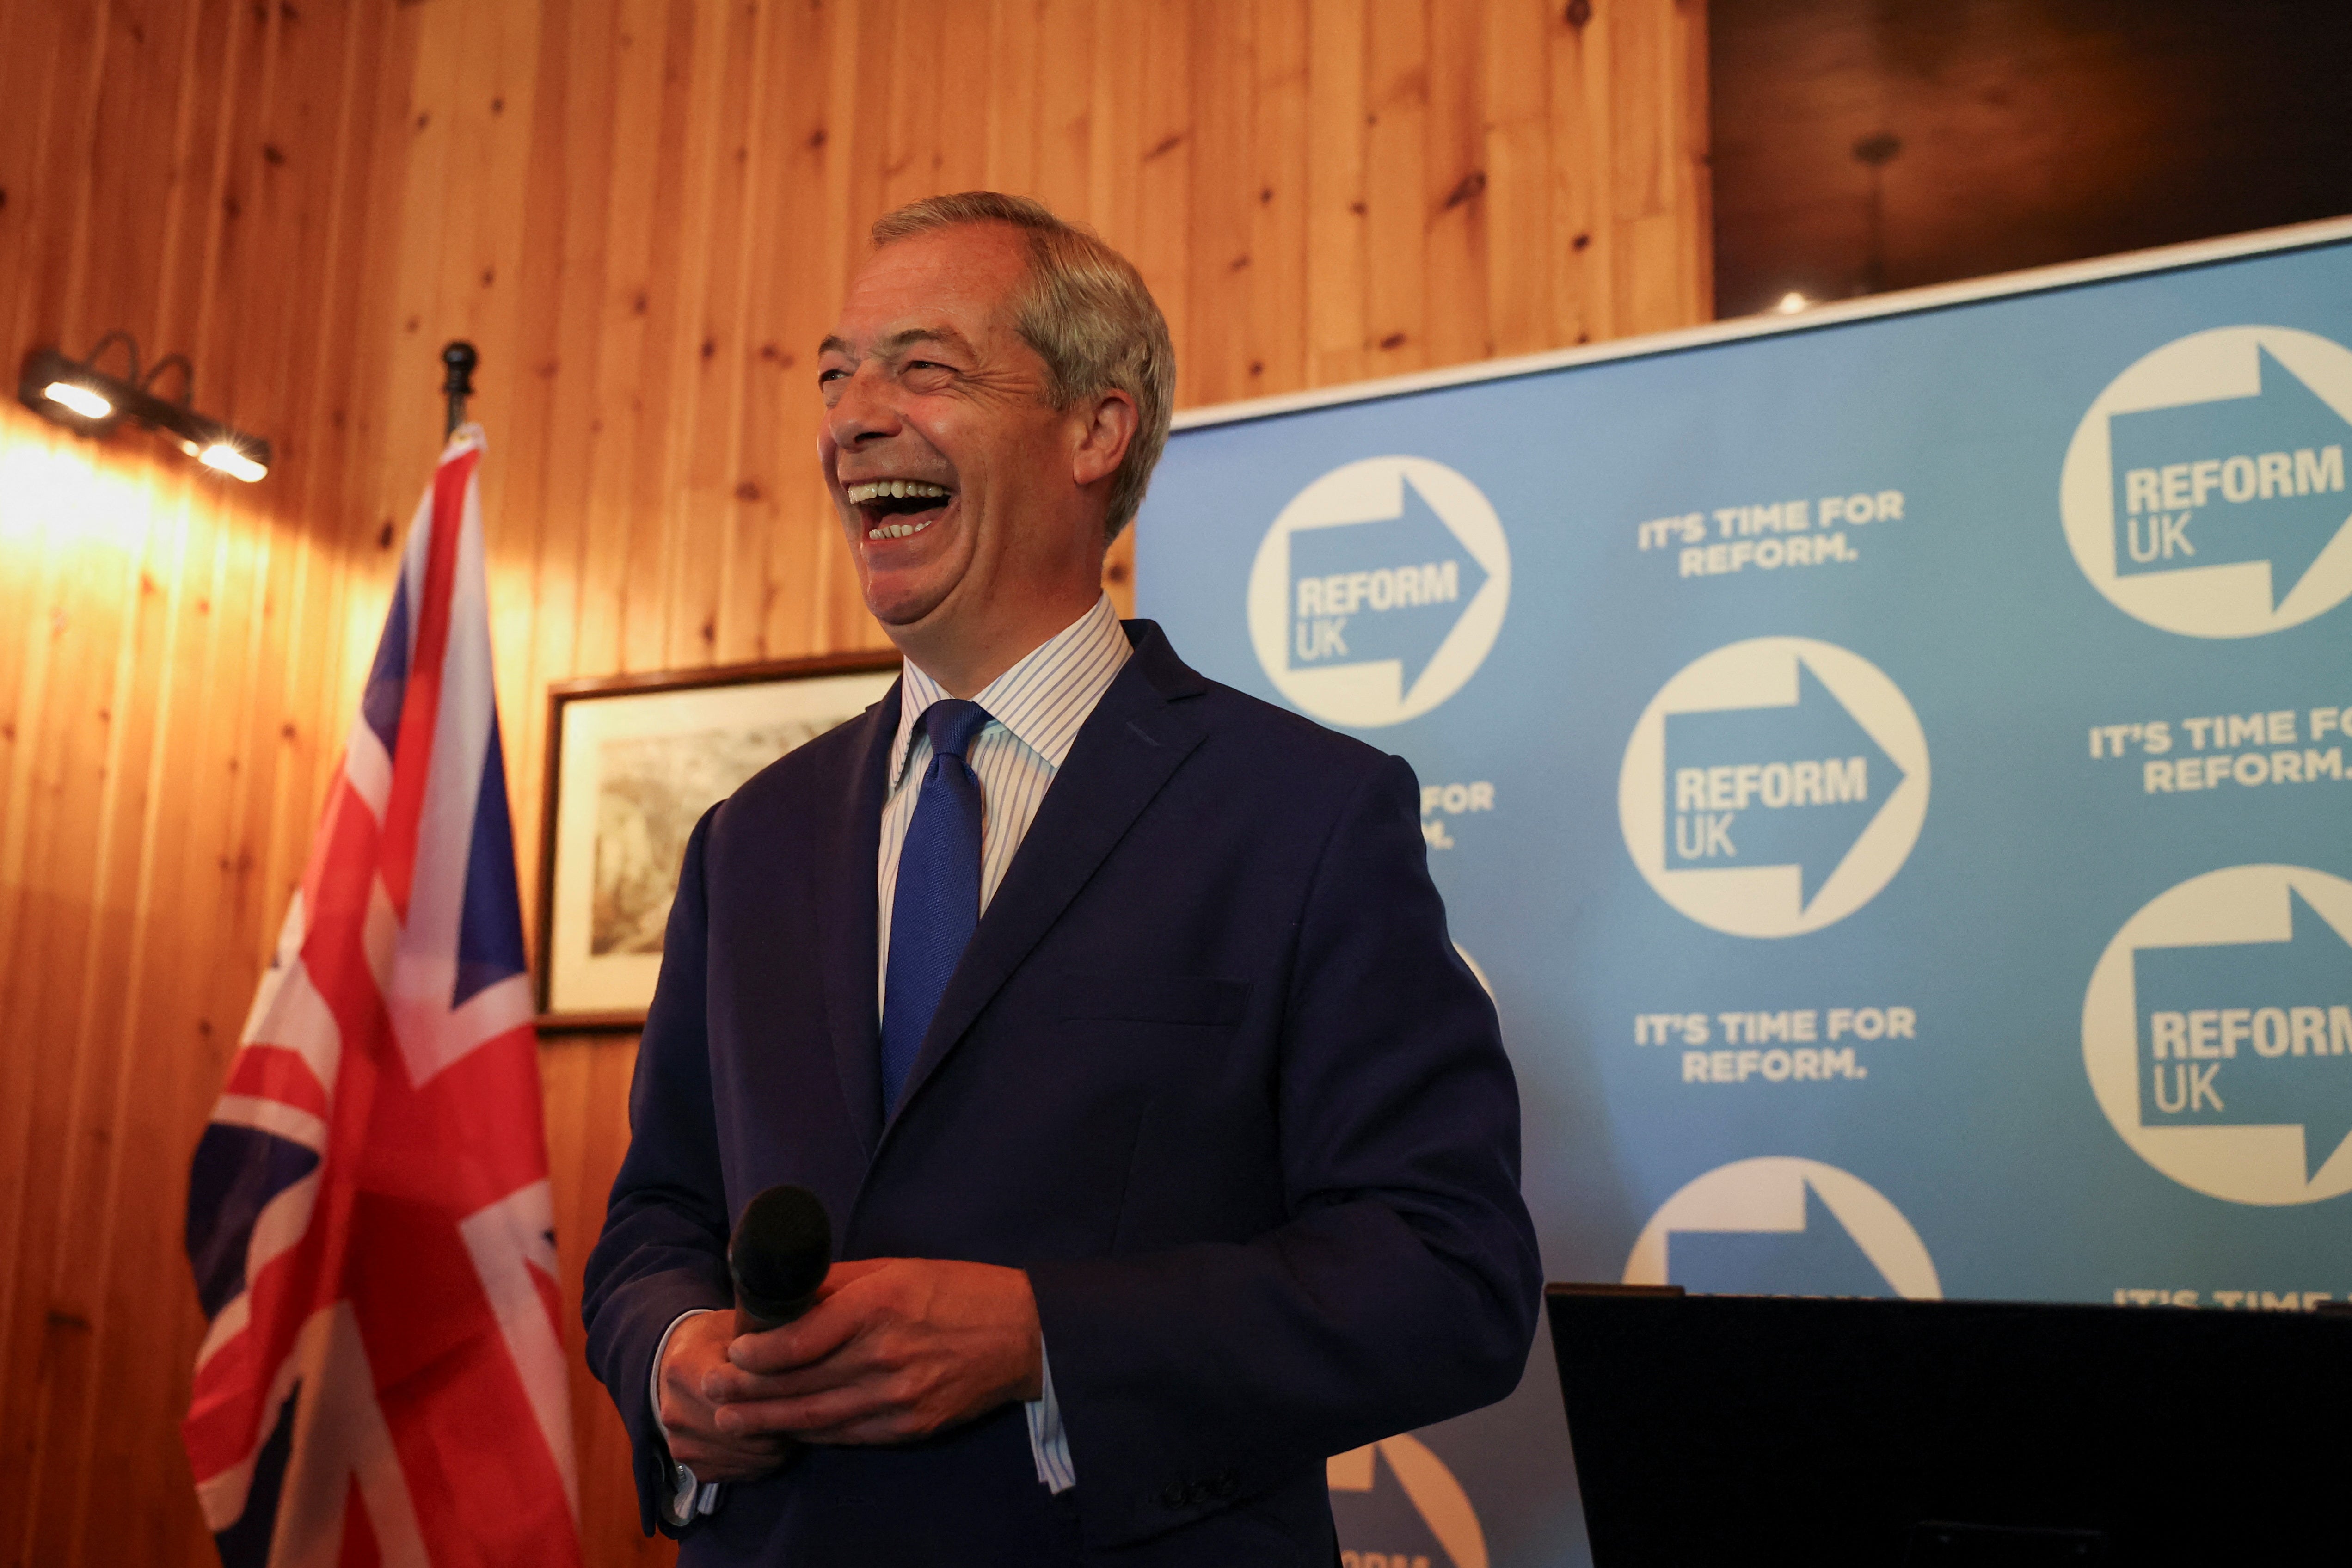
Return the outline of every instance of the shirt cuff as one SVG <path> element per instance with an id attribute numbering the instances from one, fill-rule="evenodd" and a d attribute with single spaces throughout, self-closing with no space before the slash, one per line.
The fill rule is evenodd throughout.
<path id="1" fill-rule="evenodd" d="M 664 1502 L 667 1514 L 671 1523 L 682 1525 L 698 1517 L 712 1514 L 720 1499 L 720 1483 L 698 1483 L 690 1468 L 670 1459 L 668 1468 L 673 1490 Z M 674 1319 L 658 1341 L 649 1376 L 648 1396 L 655 1426 L 661 1436 L 667 1459 L 670 1435 L 660 1415 L 660 1371 L 668 1341 L 678 1326 L 689 1318 L 706 1313 L 713 1309 L 693 1309 Z"/>
<path id="2" fill-rule="evenodd" d="M 1042 1393 L 1039 1399 L 1024 1403 L 1024 1409 L 1038 1481 L 1057 1495 L 1075 1487 L 1075 1474 L 1042 1335 L 1040 1344 Z"/>

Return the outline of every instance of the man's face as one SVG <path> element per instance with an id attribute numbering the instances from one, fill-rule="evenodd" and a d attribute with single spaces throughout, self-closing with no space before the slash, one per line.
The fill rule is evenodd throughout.
<path id="1" fill-rule="evenodd" d="M 827 410 L 819 439 L 821 459 L 870 611 L 890 629 L 930 636 L 943 626 L 1024 618 L 1029 601 L 1064 598 L 1099 572 L 1100 519 L 1090 521 L 1072 468 L 1076 426 L 1049 405 L 1047 367 L 1014 330 L 1010 302 L 1028 276 L 1027 250 L 1014 229 L 990 224 L 952 226 L 891 244 L 875 253 L 853 279 L 838 324 L 821 350 L 819 381 Z"/>

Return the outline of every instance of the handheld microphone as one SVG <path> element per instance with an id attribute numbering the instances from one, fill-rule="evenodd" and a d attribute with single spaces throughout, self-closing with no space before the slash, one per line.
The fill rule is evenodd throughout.
<path id="1" fill-rule="evenodd" d="M 785 1183 L 760 1192 L 746 1206 L 730 1238 L 727 1258 L 736 1296 L 733 1329 L 736 1335 L 764 1331 L 794 1320 L 808 1310 L 831 1265 L 832 1237 L 829 1219 L 820 1199 L 805 1187 Z M 672 1477 L 675 1491 L 663 1502 L 672 1524 L 687 1525 L 723 1506 L 725 1484 L 699 1482 L 689 1466 L 674 1464 Z"/>
<path id="2" fill-rule="evenodd" d="M 750 1201 L 738 1222 L 727 1253 L 736 1295 L 734 1332 L 739 1335 L 767 1331 L 796 1319 L 811 1307 L 832 1261 L 833 1242 L 830 1223 L 821 1200 L 806 1187 L 786 1183 L 765 1189 Z"/>

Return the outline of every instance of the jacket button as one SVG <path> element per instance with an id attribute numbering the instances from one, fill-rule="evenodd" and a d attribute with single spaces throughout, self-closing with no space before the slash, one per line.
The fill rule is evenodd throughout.
<path id="1" fill-rule="evenodd" d="M 1160 1495 L 1160 1500 L 1163 1506 L 1171 1510 L 1183 1509 L 1187 1501 L 1187 1489 L 1180 1482 L 1166 1487 Z"/>
<path id="2" fill-rule="evenodd" d="M 1212 1489 L 1214 1496 L 1220 1499 L 1229 1499 L 1238 1491 L 1238 1482 L 1232 1473 L 1228 1472 L 1218 1477 L 1212 1484 Z"/>

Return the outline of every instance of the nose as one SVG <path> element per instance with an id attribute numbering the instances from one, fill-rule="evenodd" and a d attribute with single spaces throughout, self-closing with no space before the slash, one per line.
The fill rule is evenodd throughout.
<path id="1" fill-rule="evenodd" d="M 827 431 L 835 446 L 847 451 L 898 433 L 901 422 L 888 377 L 876 363 L 870 360 L 860 363 L 845 381 L 837 382 L 838 394 L 826 414 Z"/>

